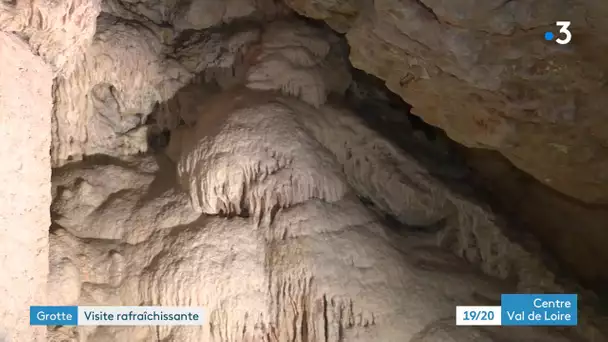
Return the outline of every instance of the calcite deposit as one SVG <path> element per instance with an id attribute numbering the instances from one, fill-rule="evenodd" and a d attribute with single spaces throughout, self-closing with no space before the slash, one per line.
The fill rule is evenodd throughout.
<path id="1" fill-rule="evenodd" d="M 213 123 L 203 119 L 193 127 L 181 131 L 180 148 L 171 148 L 171 158 L 178 160 L 176 175 L 169 167 L 173 164 L 167 156 L 132 157 L 122 161 L 92 160 L 79 167 L 69 165 L 56 171 L 54 213 L 57 225 L 51 236 L 51 287 L 64 294 L 52 304 L 202 306 L 208 310 L 208 323 L 201 327 L 81 328 L 51 332 L 54 339 L 77 336 L 87 341 L 117 340 L 144 341 L 155 339 L 178 341 L 404 341 L 414 340 L 491 341 L 504 339 L 522 341 L 569 341 L 602 333 L 589 321 L 577 331 L 474 329 L 453 330 L 454 303 L 496 303 L 500 293 L 516 291 L 546 292 L 563 290 L 539 260 L 502 235 L 491 212 L 442 187 L 413 160 L 362 124 L 351 112 L 328 103 L 316 108 L 298 99 L 241 89 L 210 100 L 210 105 L 225 109 Z M 357 193 L 367 195 L 376 206 L 392 213 L 405 223 L 401 231 L 396 231 L 358 200 Z M 478 270 L 442 248 L 442 242 L 482 269 Z M 442 219 L 450 222 L 441 229 L 420 229 Z M 368 148 L 377 151 L 378 158 L 358 157 Z M 415 231 L 407 229 L 409 220 L 419 226 Z M 376 173 L 371 165 L 383 165 Z M 398 213 L 390 208 L 407 208 Z M 212 102 L 231 100 L 223 105 Z M 404 196 L 384 195 L 397 192 Z"/>
<path id="2" fill-rule="evenodd" d="M 408 1 L 230 0 L 156 1 L 114 0 L 0 1 L 0 59 L 6 63 L 0 70 L 0 132 L 5 139 L 1 152 L 0 265 L 5 271 L 0 282 L 0 341 L 211 341 L 309 341 L 599 342 L 608 340 L 607 321 L 597 294 L 581 285 L 592 278 L 608 279 L 598 260 L 603 260 L 602 205 L 608 202 L 605 104 L 605 62 L 602 57 L 605 6 L 599 2 L 533 1 Z M 579 326 L 570 328 L 455 327 L 456 305 L 498 305 L 501 293 L 579 293 Z M 27 324 L 28 305 L 202 306 L 207 312 L 203 326 L 94 326 L 34 328 Z M 498 151 L 514 165 L 541 181 L 530 185 L 470 149 L 461 164 L 448 137 L 468 147 Z M 555 30 L 555 20 L 572 20 L 573 43 L 562 46 L 542 40 L 543 31 Z M 498 186 L 472 181 L 470 166 L 493 181 L 505 178 Z M 487 200 L 483 189 L 499 194 L 506 211 Z M 542 207 L 550 220 L 524 206 L 527 200 Z M 563 226 L 589 223 L 578 236 Z M 539 225 L 527 232 L 513 217 Z M 381 80 L 357 76 L 354 66 Z M 560 192 L 548 197 L 544 184 Z M 546 250 L 564 252 L 556 258 Z M 569 248 L 564 241 L 578 239 Z"/>

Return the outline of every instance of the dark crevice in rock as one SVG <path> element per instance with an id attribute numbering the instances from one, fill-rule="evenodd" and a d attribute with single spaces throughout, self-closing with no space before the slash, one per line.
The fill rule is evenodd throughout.
<path id="1" fill-rule="evenodd" d="M 150 132 L 148 135 L 148 143 L 150 150 L 156 152 L 160 152 L 165 149 L 169 145 L 171 133 L 169 129 L 164 129 L 159 132 Z"/>
<path id="2" fill-rule="evenodd" d="M 410 112 L 411 106 L 385 88 L 383 81 L 361 71 L 353 70 L 354 80 L 375 90 L 375 94 L 369 94 L 365 97 L 357 95 L 352 88 L 347 95 L 355 110 L 368 125 L 399 146 L 415 158 L 448 187 L 469 198 L 488 205 L 505 220 L 505 234 L 531 250 L 538 250 L 539 246 L 530 245 L 525 236 L 530 233 L 541 241 L 543 253 L 547 253 L 546 263 L 551 265 L 550 260 L 560 260 L 560 265 L 552 264 L 553 271 L 567 279 L 578 279 L 586 287 L 595 291 L 598 295 L 607 297 L 608 279 L 603 279 L 598 270 L 600 254 L 594 255 L 588 245 L 588 241 L 608 241 L 608 231 L 601 237 L 603 227 L 608 220 L 608 210 L 607 206 L 586 204 L 551 189 L 511 164 L 505 157 L 494 151 L 468 148 L 449 139 L 442 130 L 428 124 Z M 575 247 L 572 254 L 555 247 L 556 231 L 569 240 L 563 242 Z M 576 229 L 584 229 L 596 237 L 582 236 L 577 239 Z M 403 226 L 394 219 L 387 217 L 387 223 L 393 227 Z M 587 253 L 589 257 L 581 259 L 575 253 Z M 588 264 L 589 270 L 581 269 L 580 264 Z"/>
<path id="3" fill-rule="evenodd" d="M 347 102 L 369 126 L 396 144 L 420 162 L 436 177 L 451 189 L 476 202 L 488 204 L 504 221 L 504 233 L 528 249 L 547 256 L 545 262 L 559 275 L 565 279 L 577 279 L 584 286 L 608 298 L 608 275 L 600 268 L 608 262 L 601 251 L 602 241 L 608 241 L 608 231 L 604 228 L 608 218 L 608 206 L 588 204 L 558 192 L 517 168 L 498 152 L 465 147 L 449 138 L 443 130 L 428 124 L 418 116 L 411 114 L 411 106 L 399 96 L 388 89 L 383 80 L 351 66 L 353 84 L 345 95 Z M 385 215 L 385 223 L 397 229 L 407 228 L 389 215 Z M 323 20 L 304 19 L 312 25 L 332 30 Z M 530 245 L 527 237 L 531 234 L 541 242 L 542 246 Z M 344 34 L 340 33 L 345 51 L 350 50 Z M 562 242 L 556 242 L 556 234 L 560 235 Z M 577 234 L 575 230 L 584 230 L 585 234 Z M 558 265 L 550 260 L 560 261 Z"/>

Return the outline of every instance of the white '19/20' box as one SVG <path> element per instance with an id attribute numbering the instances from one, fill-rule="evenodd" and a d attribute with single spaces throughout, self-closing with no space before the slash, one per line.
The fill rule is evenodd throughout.
<path id="1" fill-rule="evenodd" d="M 456 306 L 456 326 L 501 326 L 501 306 Z"/>

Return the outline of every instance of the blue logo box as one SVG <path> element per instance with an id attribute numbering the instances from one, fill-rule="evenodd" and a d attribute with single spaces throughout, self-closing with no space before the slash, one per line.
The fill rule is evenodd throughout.
<path id="1" fill-rule="evenodd" d="M 53 325 L 74 326 L 78 325 L 78 306 L 30 306 L 30 325 L 42 325 L 46 326 Z"/>
<path id="2" fill-rule="evenodd" d="M 506 326 L 576 326 L 578 322 L 578 296 L 575 294 L 503 294 L 501 297 L 501 325 Z"/>

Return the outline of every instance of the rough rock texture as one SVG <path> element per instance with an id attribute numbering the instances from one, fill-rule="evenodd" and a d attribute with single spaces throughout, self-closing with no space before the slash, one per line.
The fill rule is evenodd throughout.
<path id="1" fill-rule="evenodd" d="M 413 106 L 413 112 L 429 123 L 444 129 L 451 138 L 467 146 L 493 149 L 500 152 L 519 168 L 532 175 L 541 182 L 567 195 L 592 203 L 608 203 L 607 153 L 608 129 L 605 109 L 608 104 L 606 82 L 608 67 L 603 51 L 608 47 L 606 36 L 608 8 L 604 1 L 503 1 L 377 0 L 373 1 L 337 0 L 286 0 L 287 4 L 303 15 L 324 20 L 333 28 L 345 33 L 351 49 L 350 58 L 354 66 L 384 79 L 388 87 Z M 572 42 L 564 46 L 543 40 L 544 31 L 559 33 L 555 21 L 571 20 Z"/>
<path id="2" fill-rule="evenodd" d="M 245 106 L 231 115 L 221 126 L 218 134 L 221 138 L 206 134 L 210 128 L 205 125 L 197 125 L 200 129 L 194 134 L 200 138 L 191 150 L 187 151 L 180 163 L 178 170 L 182 183 L 187 185 L 194 208 L 208 214 L 230 214 L 241 215 L 244 211 L 259 218 L 264 215 L 270 215 L 273 209 L 277 210 L 315 198 L 333 202 L 343 197 L 347 187 L 337 161 L 301 128 L 290 116 L 298 115 L 283 106 L 271 103 L 251 108 Z M 257 96 L 252 92 L 245 92 L 241 96 Z"/>
<path id="3" fill-rule="evenodd" d="M 608 283 L 608 270 L 605 266 L 608 262 L 605 243 L 608 239 L 608 232 L 606 228 L 608 220 L 608 211 L 605 207 L 584 206 L 568 197 L 563 196 L 540 184 L 529 176 L 516 169 L 507 161 L 485 150 L 468 151 L 469 161 L 479 172 L 475 178 L 491 191 L 495 200 L 501 207 L 506 208 L 507 215 L 515 219 L 518 229 L 532 232 L 560 261 L 562 265 L 575 275 L 587 286 L 593 287 L 604 294 Z"/>
<path id="4" fill-rule="evenodd" d="M 97 30 L 89 47 L 83 51 L 82 57 L 73 63 L 73 71 L 57 78 L 55 82 L 55 105 L 53 119 L 53 166 L 60 166 L 70 161 L 80 160 L 87 155 L 102 154 L 120 156 L 147 151 L 148 127 L 142 125 L 158 103 L 164 103 L 172 97 L 178 89 L 194 81 L 200 76 L 225 88 L 238 84 L 246 77 L 249 87 L 260 89 L 275 89 L 299 95 L 312 103 L 321 104 L 330 92 L 343 92 L 348 86 L 349 74 L 339 49 L 330 47 L 337 44 L 337 36 L 331 41 L 320 40 L 317 33 L 303 23 L 286 35 L 282 33 L 286 23 L 277 22 L 264 28 L 264 35 L 260 23 L 235 23 L 235 29 L 180 32 L 179 28 L 168 28 L 157 23 L 152 13 L 136 14 L 129 12 L 119 3 L 110 2 L 96 21 Z M 262 0 L 255 12 L 240 14 L 253 18 L 283 16 L 282 6 Z M 157 119 L 163 128 L 176 128 L 180 116 L 170 115 Z M 296 85 L 269 73 L 299 73 L 302 80 Z M 310 50 L 302 48 L 302 39 L 309 40 Z M 222 21 L 221 15 L 226 13 L 219 11 L 217 20 Z M 246 68 L 255 61 L 255 69 Z"/>
<path id="5" fill-rule="evenodd" d="M 49 182 L 40 176 L 51 165 L 26 167 L 25 162 L 46 154 L 47 146 L 31 153 L 23 148 L 52 133 L 51 162 L 54 167 L 49 286 L 52 298 L 24 298 L 1 324 L 13 325 L 27 303 L 110 305 L 198 305 L 209 309 L 209 323 L 201 327 L 108 327 L 50 328 L 50 341 L 483 341 L 606 341 L 606 319 L 595 312 L 596 297 L 556 275 L 531 237 L 512 233 L 497 214 L 471 196 L 447 186 L 416 158 L 432 153 L 424 144 L 415 145 L 416 159 L 368 127 L 340 99 L 353 85 L 343 41 L 329 30 L 297 18 L 278 0 L 120 1 L 1 1 L 0 30 L 20 39 L 50 67 L 44 80 L 25 89 L 47 91 L 54 72 L 52 116 L 47 116 L 50 100 L 30 101 L 31 97 L 11 97 L 0 113 L 13 104 L 43 105 L 36 118 L 50 123 L 44 134 L 7 148 L 2 156 L 25 152 L 15 170 L 40 173 L 37 181 L 24 180 L 34 191 L 12 179 L 4 181 L 21 197 L 39 193 Z M 306 16 L 324 20 L 348 38 L 352 64 L 383 79 L 389 88 L 413 105 L 415 113 L 466 145 L 498 150 L 524 171 L 564 193 L 589 202 L 608 203 L 608 181 L 605 177 L 606 127 L 601 112 L 606 104 L 603 59 L 597 53 L 606 41 L 588 39 L 604 28 L 602 6 L 594 3 L 511 1 L 378 1 L 286 0 L 287 4 Z M 579 326 L 572 329 L 528 329 L 454 328 L 455 304 L 496 304 L 500 292 L 523 292 L 578 292 L 581 296 Z M 542 33 L 559 19 L 573 20 L 574 42 L 560 48 L 542 41 Z M 34 252 L 8 265 L 11 278 L 21 273 L 10 269 L 34 257 L 45 260 L 46 233 L 26 244 Z M 20 116 L 8 110 L 7 120 L 11 135 L 31 127 L 14 123 Z M 4 227 L 22 227 L 10 206 Z M 26 200 L 48 209 L 48 194 Z M 15 243 L 6 251 L 12 259 L 25 250 Z M 0 76 L 14 82 L 16 69 L 1 69 Z M 19 341 L 43 332 L 19 329 Z M 47 276 L 44 271 L 26 285 L 35 288 Z M 590 238 L 601 237 L 593 227 L 584 233 Z M 165 156 L 148 152 L 162 150 L 170 137 Z M 591 256 L 569 259 L 577 265 Z M 31 55 L 7 65 L 32 61 Z M 32 224 L 46 230 L 48 221 Z M 0 340 L 11 337 L 0 329 Z"/>
<path id="6" fill-rule="evenodd" d="M 56 1 L 44 0 L 40 1 L 32 0 L 25 0 L 21 1 L 1 1 L 0 6 L 0 31 L 13 32 L 26 39 L 34 53 L 41 56 L 52 68 L 56 74 L 70 74 L 73 66 L 82 56 L 83 51 L 88 48 L 96 28 L 95 19 L 100 11 L 100 0 L 68 0 Z"/>
<path id="7" fill-rule="evenodd" d="M 51 285 L 59 294 L 53 304 L 128 305 L 197 305 L 209 309 L 209 322 L 201 327 L 80 328 L 51 330 L 52 340 L 104 341 L 109 340 L 147 341 L 151 339 L 174 341 L 456 341 L 599 341 L 605 337 L 599 318 L 587 304 L 595 299 L 582 292 L 580 327 L 576 329 L 453 329 L 455 303 L 495 304 L 501 292 L 566 292 L 539 257 L 508 238 L 502 231 L 500 219 L 488 208 L 444 186 L 417 161 L 371 129 L 351 111 L 328 97 L 326 91 L 344 92 L 340 77 L 322 77 L 330 72 L 319 73 L 332 49 L 321 30 L 302 27 L 302 23 L 281 21 L 258 31 L 232 31 L 227 42 L 242 42 L 259 35 L 244 53 L 238 48 L 224 50 L 224 55 L 243 54 L 242 72 L 210 74 L 219 88 L 197 92 L 193 83 L 167 107 L 159 107 L 153 114 L 160 124 L 173 129 L 167 156 L 95 157 L 57 169 L 54 174 L 53 230 L 51 236 Z M 391 226 L 377 213 L 389 213 L 399 224 Z M 282 69 L 266 68 L 264 64 L 279 61 Z M 189 94 L 208 94 L 199 101 L 188 99 Z M 366 197 L 373 209 L 366 207 L 359 197 Z M 210 48 L 202 43 L 192 49 Z"/>
<path id="8" fill-rule="evenodd" d="M 2 201 L 0 208 L 0 305 L 0 341 L 45 341 L 46 332 L 43 327 L 33 328 L 29 326 L 29 305 L 39 305 L 45 302 L 48 270 L 48 229 L 50 225 L 49 206 L 51 202 L 50 180 L 51 176 L 49 151 L 51 142 L 50 130 L 51 126 L 50 114 L 52 107 L 51 89 L 52 85 L 52 71 L 40 58 L 33 55 L 25 44 L 15 36 L 0 32 L 0 138 L 0 155 L 2 159 L 0 166 L 0 197 Z"/>
<path id="9" fill-rule="evenodd" d="M 161 41 L 155 32 L 144 24 L 126 20 L 104 13 L 97 20 L 97 30 L 91 46 L 85 51 L 82 60 L 74 66 L 74 72 L 58 78 L 55 85 L 55 98 L 57 102 L 54 108 L 53 123 L 53 145 L 52 154 L 54 165 L 60 165 L 70 160 L 79 160 L 82 156 L 102 153 L 114 155 L 127 155 L 147 151 L 146 128 L 141 125 L 155 103 L 164 101 L 171 97 L 176 90 L 187 82 L 189 74 L 177 63 L 165 57 Z"/>
<path id="10" fill-rule="evenodd" d="M 469 219 L 441 232 L 392 231 L 354 196 L 356 188 L 363 187 L 378 204 L 392 200 L 372 191 L 386 182 L 382 174 L 370 174 L 364 169 L 345 169 L 341 177 L 334 166 L 340 159 L 322 131 L 327 113 L 293 98 L 270 96 L 253 91 L 233 92 L 233 100 L 248 98 L 241 108 L 229 107 L 211 132 L 205 119 L 199 122 L 182 148 L 178 169 L 179 179 L 189 194 L 178 191 L 170 169 L 155 170 L 154 157 L 136 157 L 122 161 L 103 160 L 70 165 L 56 171 L 57 194 L 53 209 L 58 225 L 51 235 L 52 285 L 66 295 L 53 304 L 192 305 L 203 306 L 209 309 L 209 324 L 199 327 L 80 328 L 51 331 L 53 338 L 78 338 L 82 341 L 128 340 L 145 342 L 153 338 L 174 341 L 404 341 L 415 340 L 460 341 L 573 341 L 577 338 L 594 342 L 603 337 L 583 305 L 580 330 L 468 328 L 453 330 L 454 303 L 496 303 L 502 291 L 562 291 L 540 262 L 508 239 L 487 218 L 491 213 L 442 189 L 452 204 L 460 200 L 460 209 Z M 364 128 L 354 115 L 343 110 L 332 130 L 334 139 L 351 144 L 343 150 L 364 151 L 361 138 L 387 150 L 392 145 Z M 453 242 L 467 254 L 483 256 L 478 262 L 488 273 L 505 272 L 496 275 L 516 282 L 487 277 L 437 245 L 437 236 L 454 229 L 466 239 Z M 385 162 L 402 164 L 396 177 L 420 177 L 439 192 L 442 188 L 412 160 L 395 149 L 385 151 Z M 297 141 L 282 148 L 259 140 L 271 131 L 268 142 L 287 134 Z M 425 193 L 411 184 L 402 184 L 398 192 Z M 358 174 L 369 182 L 349 186 L 344 179 L 357 179 Z M 111 228 L 105 218 L 118 218 L 121 228 Z M 96 200 L 81 203 L 87 193 L 100 194 Z M 434 216 L 436 203 L 428 202 L 425 210 Z M 481 230 L 477 221 L 487 224 Z M 188 206 L 190 196 L 195 206 Z"/>

